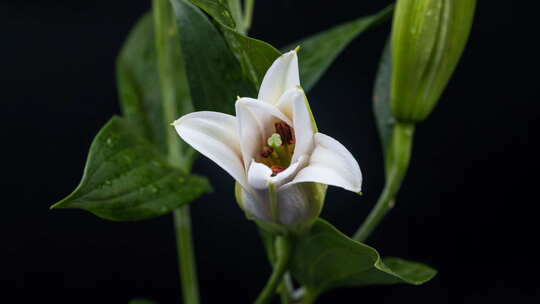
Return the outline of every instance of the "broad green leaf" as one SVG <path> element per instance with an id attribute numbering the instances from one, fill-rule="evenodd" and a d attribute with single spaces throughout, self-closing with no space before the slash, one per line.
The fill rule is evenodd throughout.
<path id="1" fill-rule="evenodd" d="M 291 261 L 291 274 L 313 294 L 319 294 L 332 288 L 403 283 L 419 285 L 428 281 L 436 274 L 435 270 L 425 265 L 396 258 L 381 259 L 379 253 L 371 247 L 348 238 L 329 223 L 319 219 L 308 234 L 297 239 L 294 252 Z"/>
<path id="2" fill-rule="evenodd" d="M 150 141 L 164 154 L 168 153 L 167 132 L 171 129 L 170 122 L 166 119 L 165 112 L 164 98 L 172 98 L 173 112 L 179 117 L 194 110 L 194 106 L 191 100 L 177 35 L 161 35 L 158 41 L 167 51 L 167 62 L 172 76 L 170 81 L 174 83 L 174 89 L 169 91 L 170 95 L 162 94 L 156 48 L 156 39 L 153 14 L 149 13 L 142 17 L 130 33 L 117 59 L 117 79 L 120 99 L 124 117 L 132 121 L 140 134 Z M 180 148 L 181 163 L 177 164 L 185 168 L 189 168 L 195 154 L 194 150 L 182 141 L 178 140 Z"/>
<path id="3" fill-rule="evenodd" d="M 236 27 L 236 23 L 232 14 L 229 8 L 229 2 L 226 0 L 191 0 L 195 5 L 201 8 L 212 16 L 216 20 L 221 23 L 229 27 L 234 28 Z"/>
<path id="4" fill-rule="evenodd" d="M 390 40 L 388 40 L 384 48 L 380 61 L 374 85 L 373 106 L 378 131 L 380 136 L 384 154 L 385 155 L 391 140 L 395 119 L 391 113 L 390 102 L 390 93 L 391 67 Z"/>
<path id="5" fill-rule="evenodd" d="M 226 2 L 222 0 L 208 0 L 204 1 L 196 0 L 190 0 L 196 5 L 205 11 L 215 19 L 221 28 L 228 44 L 234 53 L 241 65 L 244 73 L 251 82 L 257 91 L 266 72 L 276 58 L 282 55 L 278 50 L 269 44 L 263 41 L 251 38 L 239 32 L 228 24 L 222 21 L 224 15 L 231 15 L 228 5 L 222 5 Z M 211 7 L 209 3 L 215 3 Z M 171 0 L 174 1 L 181 1 L 179 0 Z M 202 2 L 206 3 L 203 6 Z M 253 95 L 245 95 L 248 96 L 255 96 Z"/>
<path id="6" fill-rule="evenodd" d="M 157 304 L 158 302 L 152 300 L 140 298 L 138 298 L 130 300 L 128 304 Z"/>
<path id="7" fill-rule="evenodd" d="M 303 88 L 307 91 L 313 87 L 335 59 L 354 38 L 368 30 L 384 22 L 390 18 L 392 14 L 393 4 L 377 13 L 372 15 L 361 17 L 352 21 L 342 24 L 299 41 L 286 47 L 283 51 L 288 51 L 300 45 L 299 59 L 300 77 Z"/>
<path id="8" fill-rule="evenodd" d="M 211 189 L 207 179 L 193 175 L 186 175 L 179 169 L 170 165 L 152 143 L 138 134 L 131 121 L 114 116 L 100 131 L 92 142 L 81 182 L 74 192 L 50 208 L 76 208 L 85 210 L 105 219 L 117 221 L 132 221 L 150 218 L 165 214 L 193 200 Z"/>
<path id="9" fill-rule="evenodd" d="M 244 30 L 242 6 L 241 2 L 244 2 L 241 0 L 227 0 L 228 4 L 229 10 L 236 24 L 236 30 L 241 31 L 239 32 L 244 32 Z"/>
<path id="10" fill-rule="evenodd" d="M 192 99 L 197 109 L 233 113 L 234 104 L 238 96 L 250 96 L 254 95 L 254 89 L 244 76 L 240 65 L 230 50 L 221 34 L 201 11 L 186 0 L 171 0 L 175 16 L 183 57 L 190 59 L 185 61 L 186 71 Z"/>

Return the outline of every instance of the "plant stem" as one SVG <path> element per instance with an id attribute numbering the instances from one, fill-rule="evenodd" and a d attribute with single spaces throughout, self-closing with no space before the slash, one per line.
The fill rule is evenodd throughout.
<path id="1" fill-rule="evenodd" d="M 291 244 L 289 239 L 285 236 L 276 236 L 275 243 L 276 257 L 276 261 L 273 268 L 273 271 L 266 285 L 257 298 L 254 304 L 265 304 L 269 303 L 272 297 L 276 292 L 278 286 L 282 281 L 284 275 L 287 270 L 291 251 Z"/>
<path id="2" fill-rule="evenodd" d="M 301 293 L 301 297 L 299 301 L 294 303 L 303 304 L 309 304 L 314 303 L 317 298 L 317 295 L 313 293 L 309 292 L 309 290 L 303 288 L 299 290 Z"/>
<path id="3" fill-rule="evenodd" d="M 386 157 L 386 181 L 385 186 L 376 204 L 364 222 L 352 238 L 357 241 L 364 242 L 394 205 L 394 199 L 400 187 L 408 167 L 410 160 L 414 128 L 413 124 L 396 123 L 394 126 L 391 142 Z"/>
<path id="4" fill-rule="evenodd" d="M 167 129 L 168 159 L 170 163 L 181 167 L 182 170 L 189 171 L 189 164 L 182 156 L 180 148 L 180 141 L 175 133 L 174 128 L 170 127 L 169 123 L 173 122 L 178 116 L 176 102 L 174 75 L 174 70 L 175 66 L 172 62 L 172 57 L 173 47 L 171 44 L 170 33 L 170 29 L 175 29 L 171 6 L 167 0 L 153 0 L 152 4 L 154 17 L 156 48 L 161 89 L 163 101 L 164 118 Z M 185 304 L 199 304 L 199 298 L 195 257 L 193 247 L 189 205 L 175 209 L 173 213 L 181 284 L 182 293 Z"/>
<path id="5" fill-rule="evenodd" d="M 254 4 L 254 0 L 245 0 L 244 7 L 243 27 L 244 32 L 247 33 L 249 30 L 251 26 L 253 14 Z"/>
<path id="6" fill-rule="evenodd" d="M 199 304 L 199 299 L 198 286 L 195 259 L 193 247 L 192 238 L 190 214 L 190 210 L 188 205 L 174 210 L 173 215 L 176 235 L 176 239 L 178 255 L 179 269 L 181 276 L 181 284 L 184 302 L 182 303 L 189 304 Z"/>
<path id="7" fill-rule="evenodd" d="M 286 272 L 283 277 L 281 284 L 279 287 L 280 298 L 282 304 L 288 304 L 290 303 L 291 295 L 293 291 L 293 285 L 290 273 Z"/>

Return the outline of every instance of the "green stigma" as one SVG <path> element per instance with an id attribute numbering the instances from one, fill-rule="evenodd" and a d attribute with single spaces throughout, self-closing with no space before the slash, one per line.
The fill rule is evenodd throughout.
<path id="1" fill-rule="evenodd" d="M 273 133 L 267 140 L 267 144 L 274 149 L 277 149 L 282 146 L 283 143 L 280 135 L 276 133 Z"/>

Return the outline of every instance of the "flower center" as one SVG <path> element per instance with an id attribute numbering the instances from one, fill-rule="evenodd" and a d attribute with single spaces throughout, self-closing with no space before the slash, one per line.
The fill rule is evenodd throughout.
<path id="1" fill-rule="evenodd" d="M 262 147 L 260 155 L 261 157 L 260 162 L 268 166 L 272 171 L 272 176 L 275 176 L 286 169 L 290 165 L 293 152 L 294 152 L 295 141 L 292 128 L 284 122 L 278 122 L 274 124 L 275 132 L 266 140 L 266 145 Z"/>

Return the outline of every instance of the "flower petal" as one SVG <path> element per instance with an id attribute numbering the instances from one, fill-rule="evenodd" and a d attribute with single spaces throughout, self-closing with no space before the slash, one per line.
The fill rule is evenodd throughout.
<path id="1" fill-rule="evenodd" d="M 285 92 L 279 99 L 277 105 L 276 103 L 276 107 L 292 121 L 293 119 L 293 102 L 296 96 L 302 92 L 303 92 L 303 90 L 297 87 L 285 91 Z"/>
<path id="2" fill-rule="evenodd" d="M 199 152 L 213 161 L 227 172 L 244 187 L 248 186 L 244 167 L 241 158 L 240 145 L 237 132 L 237 119 L 233 116 L 216 112 L 204 111 L 187 114 L 175 121 L 173 125 L 181 138 Z"/>
<path id="3" fill-rule="evenodd" d="M 295 179 L 283 187 L 293 184 L 304 182 L 315 182 L 340 187 L 357 193 L 361 191 L 362 177 L 359 165 L 349 151 L 340 143 L 334 139 L 322 133 L 317 133 L 314 135 L 315 147 L 310 157 L 308 166 L 298 172 Z"/>
<path id="4" fill-rule="evenodd" d="M 272 104 L 276 104 L 281 96 L 289 89 L 294 88 L 300 85 L 297 54 L 295 50 L 293 50 L 282 55 L 276 59 L 265 75 L 261 84 L 258 96 L 258 99 Z"/>
<path id="5" fill-rule="evenodd" d="M 292 158 L 292 162 L 295 162 L 301 155 L 310 154 L 313 149 L 313 140 L 315 131 L 307 99 L 303 90 L 298 90 L 292 101 L 293 109 L 293 125 L 295 136 L 295 149 Z"/>
<path id="6" fill-rule="evenodd" d="M 266 139 L 274 132 L 274 123 L 281 120 L 289 124 L 292 124 L 289 118 L 282 113 L 273 105 L 250 98 L 239 98 L 236 103 L 236 113 L 238 121 L 238 132 L 240 137 L 241 149 L 245 168 L 249 169 L 251 159 L 255 158 L 265 144 Z"/>
<path id="7" fill-rule="evenodd" d="M 250 186 L 257 190 L 263 190 L 268 188 L 270 183 L 274 184 L 277 189 L 282 185 L 290 181 L 294 178 L 296 173 L 305 165 L 308 156 L 304 156 L 300 157 L 299 160 L 293 163 L 283 171 L 275 176 L 271 176 L 273 171 L 267 166 L 261 163 L 254 161 L 251 162 L 251 165 L 248 171 L 248 182 Z"/>

